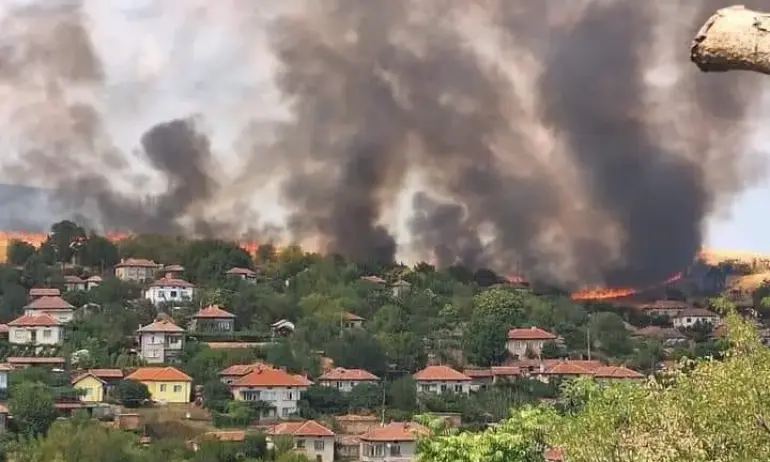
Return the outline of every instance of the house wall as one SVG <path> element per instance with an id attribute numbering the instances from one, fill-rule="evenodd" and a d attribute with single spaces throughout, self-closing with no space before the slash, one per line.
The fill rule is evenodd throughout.
<path id="1" fill-rule="evenodd" d="M 295 448 L 306 455 L 311 461 L 316 461 L 318 456 L 321 456 L 321 460 L 324 462 L 334 462 L 334 437 L 323 437 L 319 438 L 313 437 L 297 437 L 294 439 L 295 443 Z"/>
<path id="2" fill-rule="evenodd" d="M 718 324 L 716 318 L 708 317 L 703 317 L 696 316 L 692 317 L 677 317 L 673 319 L 673 323 L 674 327 L 679 328 L 689 328 L 695 326 L 698 322 L 705 323 L 711 323 L 714 327 Z"/>
<path id="3" fill-rule="evenodd" d="M 151 394 L 151 398 L 155 401 L 163 403 L 186 403 L 190 401 L 191 386 L 191 382 L 161 382 L 148 381 L 143 382 L 148 388 Z"/>
<path id="4" fill-rule="evenodd" d="M 57 320 L 58 322 L 65 323 L 71 322 L 74 318 L 74 310 L 49 310 L 27 309 L 25 311 L 25 315 L 40 315 L 44 313 L 49 315 Z"/>
<path id="5" fill-rule="evenodd" d="M 149 364 L 158 364 L 167 362 L 176 356 L 182 351 L 184 343 L 183 335 L 179 334 L 163 333 L 140 333 L 140 354 L 145 361 Z"/>
<path id="6" fill-rule="evenodd" d="M 322 386 L 333 387 L 343 392 L 350 392 L 356 385 L 365 383 L 376 384 L 376 381 L 342 381 L 326 380 L 322 380 L 317 383 Z"/>
<path id="7" fill-rule="evenodd" d="M 156 269 L 149 267 L 119 267 L 115 269 L 115 274 L 118 279 L 129 281 L 135 281 L 140 282 L 154 279 Z"/>
<path id="8" fill-rule="evenodd" d="M 153 304 L 158 305 L 165 302 L 183 302 L 192 300 L 194 293 L 194 288 L 170 287 L 150 287 L 145 293 L 145 298 L 151 301 Z"/>
<path id="9" fill-rule="evenodd" d="M 88 375 L 73 385 L 74 388 L 80 390 L 85 390 L 85 395 L 80 398 L 83 402 L 102 402 L 104 399 L 104 386 L 100 381 Z"/>
<path id="10" fill-rule="evenodd" d="M 212 318 L 203 318 L 199 319 L 194 319 L 192 327 L 194 331 L 209 332 L 232 332 L 234 329 L 234 319 L 230 318 L 224 318 L 220 319 Z"/>
<path id="11" fill-rule="evenodd" d="M 18 344 L 25 345 L 30 344 L 41 345 L 54 345 L 59 344 L 62 340 L 62 329 L 58 326 L 42 327 L 21 327 L 9 326 L 9 342 L 12 344 Z M 32 341 L 32 333 L 35 332 L 35 342 Z"/>
<path id="12" fill-rule="evenodd" d="M 85 291 L 86 289 L 86 284 L 84 283 L 67 283 L 66 282 L 65 287 L 67 291 Z"/>
<path id="13" fill-rule="evenodd" d="M 390 462 L 404 462 L 416 460 L 416 442 L 371 442 L 361 441 L 361 461 L 366 462 L 386 461 Z"/>
<path id="14" fill-rule="evenodd" d="M 545 341 L 541 340 L 507 340 L 506 347 L 512 357 L 517 358 L 525 358 L 528 349 L 538 356 L 541 354 Z"/>
<path id="15" fill-rule="evenodd" d="M 267 403 L 276 408 L 264 417 L 273 417 L 286 418 L 298 412 L 298 402 L 301 398 L 301 393 L 307 389 L 303 387 L 233 387 L 232 389 L 235 400 L 244 401 L 254 401 L 259 400 Z"/>
<path id="16" fill-rule="evenodd" d="M 8 386 L 8 373 L 5 371 L 0 371 L 0 390 L 6 390 Z"/>
<path id="17" fill-rule="evenodd" d="M 417 389 L 419 392 L 430 393 L 435 393 L 439 394 L 444 393 L 463 393 L 468 394 L 471 390 L 471 382 L 445 381 L 417 381 Z"/>

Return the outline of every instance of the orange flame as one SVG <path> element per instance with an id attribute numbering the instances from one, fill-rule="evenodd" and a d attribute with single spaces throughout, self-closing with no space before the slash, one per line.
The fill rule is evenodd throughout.
<path id="1" fill-rule="evenodd" d="M 638 289 L 628 288 L 617 288 L 613 289 L 607 288 L 603 288 L 599 289 L 586 289 L 576 292 L 571 295 L 571 299 L 575 301 L 596 301 L 614 299 L 626 297 L 633 295 L 639 291 Z M 683 277 L 683 273 L 680 272 L 660 283 L 648 287 L 641 290 L 644 290 L 671 284 L 679 280 Z"/>

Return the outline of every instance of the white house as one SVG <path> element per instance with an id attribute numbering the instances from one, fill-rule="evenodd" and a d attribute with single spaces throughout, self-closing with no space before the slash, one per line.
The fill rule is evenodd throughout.
<path id="1" fill-rule="evenodd" d="M 417 384 L 418 391 L 429 393 L 463 393 L 468 394 L 471 390 L 472 379 L 466 375 L 450 367 L 441 365 L 429 366 L 413 375 L 413 377 Z"/>
<path id="2" fill-rule="evenodd" d="M 43 296 L 36 299 L 24 307 L 24 311 L 25 315 L 34 316 L 45 314 L 49 315 L 61 323 L 71 322 L 74 317 L 74 307 L 59 296 Z"/>
<path id="3" fill-rule="evenodd" d="M 511 356 L 515 359 L 522 359 L 527 357 L 528 352 L 533 354 L 537 357 L 540 357 L 543 347 L 545 343 L 557 340 L 557 336 L 545 330 L 534 327 L 528 328 L 518 328 L 509 330 L 507 338 L 506 348 Z"/>
<path id="4" fill-rule="evenodd" d="M 66 291 L 86 291 L 86 281 L 77 276 L 73 275 L 64 276 L 64 282 Z"/>
<path id="5" fill-rule="evenodd" d="M 357 328 L 362 328 L 366 319 L 354 313 L 349 312 L 345 312 L 341 315 L 343 316 L 343 321 L 344 327 L 348 329 Z"/>
<path id="6" fill-rule="evenodd" d="M 231 390 L 235 400 L 244 401 L 263 401 L 273 406 L 263 414 L 262 418 L 288 418 L 298 412 L 298 404 L 302 394 L 312 383 L 302 376 L 291 374 L 283 370 L 269 367 L 256 369 L 231 384 Z"/>
<path id="7" fill-rule="evenodd" d="M 311 419 L 306 421 L 292 422 L 284 422 L 269 428 L 266 433 L 269 438 L 277 436 L 288 437 L 293 439 L 295 450 L 302 453 L 311 461 L 324 462 L 334 462 L 334 454 L 335 432 Z"/>
<path id="8" fill-rule="evenodd" d="M 690 328 L 700 323 L 704 325 L 710 325 L 714 327 L 718 326 L 721 321 L 720 316 L 706 309 L 696 308 L 689 308 L 679 312 L 672 320 L 674 327 L 679 328 Z"/>
<path id="9" fill-rule="evenodd" d="M 343 392 L 349 392 L 357 385 L 367 383 L 372 384 L 376 384 L 381 380 L 377 376 L 365 370 L 359 369 L 347 369 L 338 367 L 328 371 L 318 378 L 319 385 L 323 386 L 334 387 Z"/>
<path id="10" fill-rule="evenodd" d="M 96 287 L 97 287 L 103 282 L 103 278 L 97 275 L 94 275 L 86 279 L 86 290 L 89 291 Z"/>
<path id="11" fill-rule="evenodd" d="M 232 276 L 243 280 L 249 282 L 256 282 L 258 275 L 258 273 L 248 268 L 234 267 L 226 272 L 227 276 Z"/>
<path id="12" fill-rule="evenodd" d="M 202 309 L 195 314 L 190 324 L 190 331 L 207 332 L 233 332 L 235 328 L 235 323 L 236 315 L 226 311 L 217 305 L 211 305 Z"/>
<path id="13" fill-rule="evenodd" d="M 115 276 L 119 279 L 124 281 L 143 282 L 151 280 L 155 278 L 155 273 L 161 270 L 164 267 L 151 260 L 130 258 L 128 259 L 122 259 L 120 263 L 115 266 Z"/>
<path id="14" fill-rule="evenodd" d="M 172 279 L 164 277 L 150 284 L 150 286 L 145 292 L 145 298 L 149 300 L 156 306 L 166 302 L 177 303 L 184 302 L 188 302 L 192 300 L 195 286 L 189 282 L 179 279 Z"/>
<path id="15" fill-rule="evenodd" d="M 38 314 L 26 314 L 8 323 L 9 331 L 9 343 L 16 345 L 60 345 L 63 339 L 63 329 L 60 322 L 55 318 L 45 313 Z"/>
<path id="16" fill-rule="evenodd" d="M 137 334 L 140 346 L 140 356 L 149 364 L 169 363 L 174 361 L 182 352 L 184 344 L 184 330 L 169 320 L 158 320 L 148 325 L 141 327 L 137 330 Z"/>
<path id="17" fill-rule="evenodd" d="M 384 462 L 388 461 L 409 462 L 417 460 L 417 441 L 419 437 L 429 435 L 429 430 L 425 427 L 415 423 L 393 422 L 386 425 L 374 428 L 365 433 L 359 437 L 361 443 L 360 456 L 361 462 Z"/>
<path id="18" fill-rule="evenodd" d="M 0 391 L 5 392 L 8 387 L 8 373 L 13 370 L 13 367 L 8 364 L 0 363 Z"/>

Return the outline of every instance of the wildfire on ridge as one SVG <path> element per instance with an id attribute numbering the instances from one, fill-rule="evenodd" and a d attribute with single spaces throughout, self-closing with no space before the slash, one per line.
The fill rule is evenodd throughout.
<path id="1" fill-rule="evenodd" d="M 571 295 L 572 300 L 579 301 L 604 300 L 621 298 L 630 296 L 640 291 L 640 289 L 628 288 L 601 288 L 597 289 L 586 289 L 576 292 Z M 668 285 L 680 280 L 683 276 L 682 272 L 680 272 L 660 283 L 641 289 L 642 290 L 650 289 L 656 287 Z"/>

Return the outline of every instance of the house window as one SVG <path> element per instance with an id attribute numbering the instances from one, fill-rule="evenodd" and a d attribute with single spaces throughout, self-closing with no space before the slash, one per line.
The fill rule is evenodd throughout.
<path id="1" fill-rule="evenodd" d="M 289 392 L 286 392 L 285 397 L 286 400 L 291 401 L 294 399 L 291 391 L 287 391 Z"/>
<path id="2" fill-rule="evenodd" d="M 364 451 L 366 456 L 369 457 L 381 458 L 385 456 L 385 450 L 384 445 L 380 444 L 370 444 L 366 445 Z"/>
<path id="3" fill-rule="evenodd" d="M 260 391 L 256 390 L 245 390 L 241 392 L 241 396 L 244 401 L 256 401 L 260 400 Z"/>
<path id="4" fill-rule="evenodd" d="M 456 384 L 454 388 L 454 391 L 458 393 L 462 393 L 463 391 L 463 386 L 460 384 Z"/>
<path id="5" fill-rule="evenodd" d="M 429 392 L 430 390 L 430 385 L 425 384 L 421 384 L 420 387 L 422 392 Z"/>
<path id="6" fill-rule="evenodd" d="M 392 444 L 390 447 L 390 457 L 400 457 L 401 455 L 401 448 L 400 444 Z"/>
<path id="7" fill-rule="evenodd" d="M 447 390 L 447 386 L 446 384 L 442 384 L 440 388 L 441 388 L 441 392 L 446 392 Z"/>
<path id="8" fill-rule="evenodd" d="M 322 440 L 315 440 L 314 443 L 314 449 L 317 451 L 323 451 L 324 449 L 324 441 Z"/>
<path id="9" fill-rule="evenodd" d="M 305 442 L 306 444 L 305 440 L 300 438 L 301 439 L 297 439 L 295 444 L 297 449 L 303 449 L 306 447 Z"/>
<path id="10" fill-rule="evenodd" d="M 282 408 L 282 417 L 288 417 L 290 414 L 291 408 Z"/>
<path id="11" fill-rule="evenodd" d="M 165 384 L 161 384 L 160 386 L 160 390 L 161 392 L 165 392 L 167 388 L 167 385 Z"/>
<path id="12" fill-rule="evenodd" d="M 15 333 L 14 337 L 18 340 L 23 340 L 25 336 L 23 331 L 17 330 Z"/>
<path id="13" fill-rule="evenodd" d="M 50 329 L 46 329 L 44 330 L 43 331 L 43 338 L 49 338 L 52 336 L 52 332 Z"/>
<path id="14" fill-rule="evenodd" d="M 176 393 L 178 393 L 182 392 L 182 386 L 180 385 L 174 385 L 173 387 L 173 391 Z"/>
<path id="15" fill-rule="evenodd" d="M 173 290 L 168 294 L 170 294 L 170 298 L 177 298 L 178 294 L 178 292 L 174 290 Z"/>

